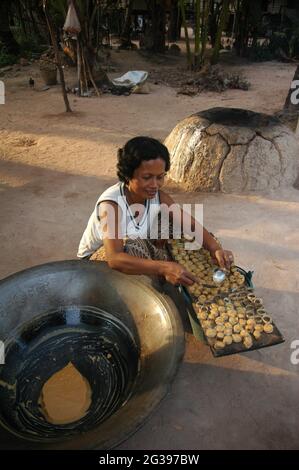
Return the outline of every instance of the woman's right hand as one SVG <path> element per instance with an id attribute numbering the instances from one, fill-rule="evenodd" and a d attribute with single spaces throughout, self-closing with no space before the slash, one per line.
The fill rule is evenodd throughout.
<path id="1" fill-rule="evenodd" d="M 163 263 L 162 270 L 161 274 L 164 276 L 167 281 L 174 285 L 178 285 L 181 284 L 185 286 L 189 286 L 194 285 L 192 284 L 198 280 L 192 273 L 188 271 L 181 265 L 175 262 L 170 261 L 166 261 L 161 263 Z"/>

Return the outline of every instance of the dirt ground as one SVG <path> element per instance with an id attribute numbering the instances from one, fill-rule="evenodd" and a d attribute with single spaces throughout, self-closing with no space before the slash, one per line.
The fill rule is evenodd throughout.
<path id="1" fill-rule="evenodd" d="M 73 113 L 66 116 L 59 86 L 40 92 L 43 85 L 36 65 L 23 67 L 10 77 L 4 77 L 7 104 L 0 106 L 0 224 L 1 246 L 0 278 L 37 264 L 58 260 L 75 258 L 79 240 L 98 196 L 103 190 L 117 181 L 115 168 L 117 148 L 134 135 L 149 135 L 163 140 L 179 120 L 195 112 L 215 106 L 240 107 L 271 114 L 282 108 L 296 65 L 275 62 L 251 63 L 223 60 L 224 67 L 242 71 L 251 84 L 249 91 L 228 90 L 220 94 L 211 92 L 192 97 L 177 95 L 173 88 L 150 81 L 151 93 L 146 95 L 116 96 L 106 94 L 101 98 L 80 98 L 69 94 Z M 190 335 L 186 334 L 186 354 L 170 393 L 143 428 L 121 445 L 119 449 L 251 449 L 299 449 L 299 366 L 290 362 L 292 340 L 299 339 L 298 305 L 299 301 L 299 191 L 292 188 L 271 193 L 230 195 L 184 193 L 171 184 L 168 189 L 178 202 L 204 202 L 204 224 L 221 239 L 225 247 L 234 251 L 238 265 L 254 271 L 253 282 L 286 339 L 284 344 L 261 350 L 219 359 L 213 358 L 208 347 L 198 342 Z M 118 76 L 129 70 L 156 70 L 168 66 L 183 67 L 183 58 L 173 58 L 165 64 L 161 57 L 156 63 L 150 62 L 135 52 L 112 52 L 113 72 L 108 72 L 110 76 Z M 66 73 L 69 86 L 75 83 L 74 71 Z M 29 76 L 35 78 L 35 90 L 28 86 Z"/>

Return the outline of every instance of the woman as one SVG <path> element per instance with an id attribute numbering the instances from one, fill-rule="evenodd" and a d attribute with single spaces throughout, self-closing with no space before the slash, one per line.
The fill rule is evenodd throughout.
<path id="1" fill-rule="evenodd" d="M 161 204 L 169 207 L 175 204 L 173 200 L 168 194 L 161 190 L 166 174 L 170 167 L 170 158 L 167 148 L 157 140 L 149 137 L 135 137 L 127 142 L 123 148 L 118 151 L 117 175 L 120 181 L 106 190 L 99 198 L 81 240 L 77 256 L 81 258 L 98 259 L 98 255 L 104 248 L 107 261 L 110 267 L 127 274 L 140 274 L 163 277 L 167 281 L 175 285 L 182 284 L 190 287 L 197 279 L 181 265 L 170 260 L 159 236 L 154 240 L 150 239 L 149 230 L 155 222 L 159 219 Z M 213 236 L 191 216 L 191 230 L 199 233 L 203 231 L 203 245 L 222 268 L 229 268 L 234 259 L 231 252 L 223 249 Z M 180 223 L 184 213 L 180 208 Z M 138 211 L 135 210 L 138 203 Z"/>

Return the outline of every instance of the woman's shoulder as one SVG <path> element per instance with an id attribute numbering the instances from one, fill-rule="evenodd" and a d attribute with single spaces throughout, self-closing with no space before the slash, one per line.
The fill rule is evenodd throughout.
<path id="1" fill-rule="evenodd" d="M 161 190 L 159 190 L 160 203 L 162 204 L 163 203 L 168 205 L 172 205 L 174 202 L 170 195 L 165 192 Z"/>
<path id="2" fill-rule="evenodd" d="M 118 198 L 121 197 L 122 197 L 122 183 L 120 182 L 117 183 L 107 188 L 99 197 L 97 201 L 97 204 L 105 200 L 111 200 L 117 202 Z"/>

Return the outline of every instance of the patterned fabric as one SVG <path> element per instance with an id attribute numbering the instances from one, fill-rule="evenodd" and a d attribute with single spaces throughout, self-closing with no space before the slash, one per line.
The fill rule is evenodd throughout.
<path id="1" fill-rule="evenodd" d="M 171 259 L 166 249 L 165 248 L 156 246 L 157 241 L 153 240 L 145 239 L 138 239 L 128 239 L 124 240 L 124 252 L 137 257 L 144 259 L 160 260 L 165 261 L 170 261 Z M 103 246 L 102 246 L 91 255 L 89 259 L 97 261 L 107 261 L 105 250 Z M 213 238 L 218 242 L 221 248 L 221 242 L 213 235 L 215 234 L 210 233 Z M 159 229 L 159 234 L 158 239 L 160 239 L 161 233 Z M 171 226 L 170 232 L 171 234 L 172 228 Z"/>
<path id="2" fill-rule="evenodd" d="M 162 260 L 163 261 L 170 260 L 167 250 L 164 248 L 158 248 L 151 240 L 145 239 L 128 239 L 124 241 L 124 252 L 131 255 L 144 259 Z M 104 247 L 100 247 L 97 251 L 93 253 L 89 259 L 95 261 L 105 261 L 107 260 L 105 251 Z"/>
<path id="3" fill-rule="evenodd" d="M 86 257 L 85 259 L 88 259 L 94 261 L 107 261 L 106 253 L 103 245 L 102 247 L 101 247 L 93 253 L 90 257 Z"/>
<path id="4" fill-rule="evenodd" d="M 130 255 L 139 257 L 144 259 L 163 260 L 163 261 L 170 260 L 170 258 L 165 248 L 160 248 L 156 247 L 154 243 L 150 240 L 146 239 L 127 239 L 124 246 L 124 251 Z"/>
<path id="5" fill-rule="evenodd" d="M 171 259 L 165 247 L 163 246 L 167 240 L 161 239 L 163 234 L 163 230 L 161 227 L 161 212 L 158 215 L 158 240 L 154 240 L 137 238 L 126 238 L 124 241 L 124 252 L 131 255 L 144 259 L 148 259 L 166 261 L 170 261 Z M 90 260 L 102 261 L 106 261 L 106 256 L 104 247 L 102 246 L 91 255 Z M 170 220 L 170 225 L 169 232 L 171 238 L 173 230 L 173 225 Z"/>

